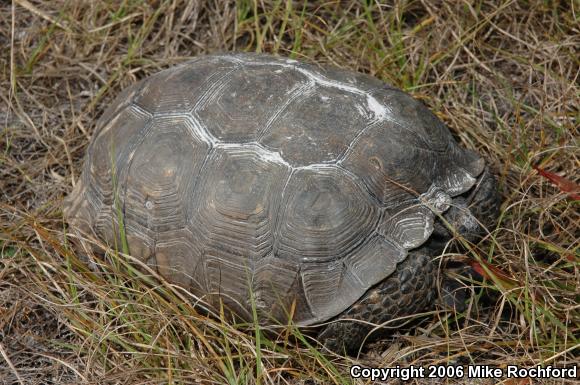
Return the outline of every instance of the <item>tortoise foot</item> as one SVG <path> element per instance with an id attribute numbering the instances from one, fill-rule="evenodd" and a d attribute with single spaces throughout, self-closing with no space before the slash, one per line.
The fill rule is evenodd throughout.
<path id="1" fill-rule="evenodd" d="M 384 324 L 397 318 L 412 315 L 430 308 L 435 303 L 436 287 L 436 269 L 427 253 L 421 250 L 410 252 L 406 259 L 398 265 L 395 273 L 365 293 L 363 297 L 324 328 L 318 335 L 318 339 L 326 348 L 337 353 L 355 354 L 364 342 L 375 339 L 388 333 L 389 329 L 397 327 L 392 325 L 373 330 L 378 325 Z"/>

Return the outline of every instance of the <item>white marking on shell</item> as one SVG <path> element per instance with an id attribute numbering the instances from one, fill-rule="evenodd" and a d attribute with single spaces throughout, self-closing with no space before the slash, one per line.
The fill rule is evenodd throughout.
<path id="1" fill-rule="evenodd" d="M 189 128 L 192 128 L 194 134 L 198 134 L 194 136 L 196 136 L 211 146 L 215 146 L 220 141 L 210 133 L 203 124 L 196 119 L 191 116 L 187 116 L 189 117 L 188 121 L 193 125 Z"/>
<path id="2" fill-rule="evenodd" d="M 294 170 L 303 169 L 316 169 L 322 167 L 328 166 L 328 164 L 321 163 L 317 164 L 312 164 L 305 166 L 293 166 L 284 159 L 278 151 L 272 150 L 267 148 L 261 144 L 256 142 L 240 143 L 229 143 L 222 141 L 211 134 L 204 125 L 192 116 L 189 114 L 187 121 L 192 124 L 187 126 L 192 130 L 194 135 L 211 146 L 216 148 L 229 149 L 244 149 L 254 151 L 259 157 L 265 161 L 280 164 Z"/>
<path id="3" fill-rule="evenodd" d="M 265 161 L 273 163 L 282 164 L 288 167 L 293 168 L 277 151 L 272 151 L 264 147 L 260 144 L 256 142 L 244 143 L 228 143 L 220 142 L 216 144 L 216 148 L 229 149 L 236 149 L 240 150 L 249 149 L 256 153 L 257 155 Z"/>
<path id="4" fill-rule="evenodd" d="M 313 73 L 303 68 L 295 67 L 291 67 L 314 81 L 316 83 L 320 85 L 332 88 L 336 88 L 347 92 L 366 96 L 368 108 L 373 113 L 376 120 L 389 119 L 390 115 L 388 109 L 373 96 L 367 92 L 356 87 L 326 78 L 318 74 Z"/>
<path id="5" fill-rule="evenodd" d="M 330 165 L 321 163 L 306 165 L 308 166 L 293 166 L 284 159 L 278 151 L 271 150 L 256 142 L 240 143 L 232 143 L 218 142 L 214 144 L 216 148 L 224 149 L 245 150 L 250 150 L 258 155 L 264 161 L 283 165 L 293 170 L 300 170 L 317 169 L 323 167 L 327 167 Z"/>
<path id="6" fill-rule="evenodd" d="M 390 112 L 385 105 L 384 105 L 377 101 L 378 100 L 371 95 L 367 93 L 367 101 L 369 109 L 372 111 L 375 116 L 375 119 L 380 120 L 385 119 L 389 119 L 390 117 Z"/>
<path id="7" fill-rule="evenodd" d="M 231 58 L 231 60 L 239 63 L 241 62 L 247 64 L 261 66 L 270 65 L 279 66 L 297 71 L 301 73 L 316 83 L 320 85 L 332 88 L 336 88 L 347 92 L 366 96 L 368 108 L 374 115 L 374 120 L 382 120 L 384 119 L 391 120 L 391 114 L 387 106 L 381 103 L 371 94 L 354 86 L 337 81 L 329 79 L 319 74 L 314 73 L 304 68 L 297 66 L 298 61 L 291 59 L 286 59 L 285 63 L 279 62 L 270 62 L 268 63 L 252 61 L 247 59 Z M 226 56 L 224 56 L 225 60 L 230 59 Z"/>

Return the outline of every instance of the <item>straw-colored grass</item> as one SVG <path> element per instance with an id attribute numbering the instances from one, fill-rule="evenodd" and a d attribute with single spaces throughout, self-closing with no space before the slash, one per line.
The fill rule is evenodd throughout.
<path id="1" fill-rule="evenodd" d="M 370 383 L 350 378 L 348 369 L 355 362 L 366 366 L 453 365 L 484 364 L 498 366 L 570 365 L 580 361 L 579 202 L 534 170 L 533 165 L 578 183 L 580 178 L 579 124 L 580 4 L 576 1 L 430 1 L 362 2 L 266 0 L 214 1 L 66 1 L 15 0 L 0 2 L 0 384 L 211 384 L 327 384 Z M 140 78 L 199 54 L 234 50 L 268 52 L 369 73 L 408 92 L 428 105 L 449 126 L 461 144 L 484 154 L 499 177 L 504 202 L 500 222 L 481 243 L 464 254 L 448 253 L 441 258 L 444 263 L 466 264 L 471 260 L 485 261 L 502 272 L 474 285 L 466 312 L 456 313 L 441 309 L 416 318 L 421 321 L 365 348 L 358 357 L 323 355 L 312 338 L 290 326 L 267 333 L 251 325 L 236 324 L 200 313 L 187 292 L 144 275 L 119 254 L 110 251 L 104 260 L 80 257 L 86 253 L 71 245 L 62 214 L 61 201 L 78 178 L 82 160 L 97 117 L 119 91 Z M 504 384 L 572 383 L 576 380 L 506 380 Z M 497 380 L 472 380 L 476 383 L 493 383 Z M 463 378 L 447 382 L 468 383 Z"/>

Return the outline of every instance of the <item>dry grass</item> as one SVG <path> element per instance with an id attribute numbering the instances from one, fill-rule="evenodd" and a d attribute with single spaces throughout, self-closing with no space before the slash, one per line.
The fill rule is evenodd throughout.
<path id="1" fill-rule="evenodd" d="M 449 364 L 532 365 L 541 364 L 569 365 L 580 361 L 579 204 L 533 170 L 534 164 L 578 183 L 580 166 L 578 141 L 580 6 L 577 1 L 402 1 L 390 6 L 370 2 L 294 2 L 282 0 L 199 1 L 115 1 L 111 2 L 14 0 L 0 3 L 0 188 L 0 384 L 71 384 L 260 383 L 264 384 L 367 383 L 350 379 L 347 368 L 355 361 L 370 366 Z M 115 94 L 136 80 L 193 56 L 221 50 L 240 50 L 270 52 L 370 73 L 419 97 L 448 124 L 462 144 L 484 154 L 499 176 L 504 199 L 501 221 L 485 240 L 467 254 L 470 258 L 486 260 L 512 278 L 476 282 L 467 312 L 456 314 L 440 309 L 423 317 L 421 325 L 372 345 L 357 358 L 323 356 L 308 345 L 315 342 L 291 327 L 268 337 L 246 325 L 233 325 L 197 314 L 183 291 L 147 279 L 116 255 L 108 255 L 109 263 L 86 266 L 67 243 L 60 202 L 78 177 L 82 158 L 97 117 Z M 444 261 L 465 261 L 467 257 L 449 253 Z M 530 383 L 562 383 L 566 381 L 534 380 Z"/>

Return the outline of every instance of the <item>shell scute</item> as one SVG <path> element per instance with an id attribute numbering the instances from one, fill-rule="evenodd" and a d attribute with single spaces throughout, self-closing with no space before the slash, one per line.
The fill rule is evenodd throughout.
<path id="1" fill-rule="evenodd" d="M 189 112 L 209 93 L 220 86 L 225 76 L 235 68 L 235 64 L 218 58 L 211 58 L 207 60 L 198 60 L 162 71 L 150 77 L 143 83 L 134 97 L 134 103 L 152 114 L 172 114 Z"/>
<path id="2" fill-rule="evenodd" d="M 307 82 L 306 78 L 299 73 L 286 69 L 281 69 L 274 66 L 249 66 L 234 71 L 225 78 L 222 85 L 217 89 L 194 111 L 199 119 L 217 139 L 225 142 L 234 143 L 256 141 L 260 132 L 266 130 L 279 111 L 283 110 L 294 98 L 298 96 L 300 90 Z"/>
<path id="3" fill-rule="evenodd" d="M 239 298 L 244 298 L 243 294 L 248 292 L 256 263 L 271 252 L 274 240 L 273 231 L 280 203 L 283 186 L 275 182 L 285 179 L 290 171 L 285 166 L 270 162 L 264 162 L 255 152 L 243 147 L 214 148 L 200 174 L 200 181 L 195 191 L 184 206 L 188 217 L 188 225 L 193 237 L 193 241 L 200 249 L 204 257 L 204 268 L 198 273 L 205 274 L 207 281 L 213 283 L 206 290 L 227 292 L 244 287 L 238 294 Z"/>
<path id="4" fill-rule="evenodd" d="M 368 105 L 368 101 L 365 95 L 346 92 L 340 89 L 326 86 L 316 86 L 307 92 L 294 103 L 272 123 L 270 130 L 261 138 L 260 143 L 278 152 L 290 163 L 296 166 L 303 166 L 315 163 L 332 163 L 336 161 L 345 153 L 353 139 L 368 125 L 372 122 L 374 116 Z"/>
<path id="5" fill-rule="evenodd" d="M 339 168 L 330 166 L 322 169 L 310 170 L 300 170 L 292 174 L 285 190 L 281 216 L 276 234 L 277 238 L 275 253 L 281 258 L 294 260 L 298 263 L 313 261 L 319 263 L 341 259 L 374 231 L 379 215 L 379 211 L 375 204 L 357 182 L 353 181 Z"/>
<path id="6" fill-rule="evenodd" d="M 187 220 L 182 205 L 189 197 L 197 181 L 197 176 L 209 151 L 209 145 L 190 134 L 191 128 L 187 119 L 183 117 L 163 117 L 153 119 L 147 132 L 133 151 L 126 178 L 120 180 L 125 211 L 125 226 L 133 232 L 145 233 L 157 239 L 160 233 L 174 231 L 184 228 Z"/>

